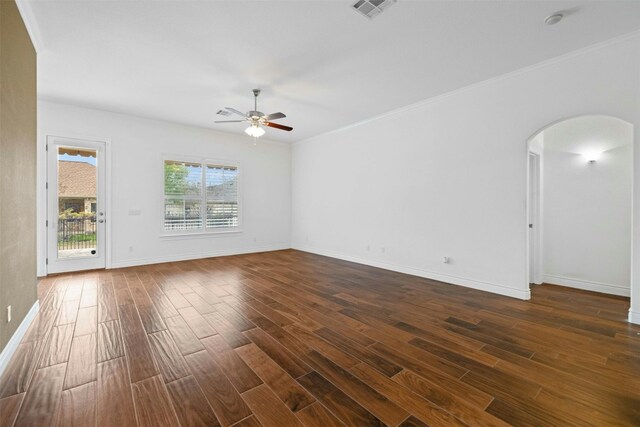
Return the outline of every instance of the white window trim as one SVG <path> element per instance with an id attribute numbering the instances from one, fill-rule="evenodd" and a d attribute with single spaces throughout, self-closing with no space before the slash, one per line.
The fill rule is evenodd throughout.
<path id="1" fill-rule="evenodd" d="M 243 184 L 241 163 L 237 161 L 215 158 L 167 154 L 163 154 L 161 161 L 161 191 L 160 196 L 161 205 L 159 209 L 160 214 L 160 232 L 159 237 L 163 239 L 168 238 L 180 239 L 201 237 L 221 237 L 243 233 Z M 234 227 L 229 227 L 210 229 L 206 230 L 206 218 L 203 217 L 203 228 L 194 230 L 180 230 L 172 231 L 164 229 L 164 213 L 166 196 L 164 192 L 165 166 L 165 161 L 170 161 L 190 163 L 199 163 L 203 165 L 202 180 L 203 189 L 206 186 L 206 165 L 230 166 L 237 168 L 238 214 L 238 225 Z M 206 192 L 203 190 L 200 199 L 206 211 Z"/>

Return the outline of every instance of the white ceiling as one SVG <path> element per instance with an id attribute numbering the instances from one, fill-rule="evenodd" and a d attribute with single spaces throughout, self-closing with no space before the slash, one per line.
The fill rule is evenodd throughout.
<path id="1" fill-rule="evenodd" d="M 252 87 L 264 89 L 258 108 L 266 113 L 282 111 L 289 117 L 278 122 L 295 127 L 292 133 L 267 128 L 267 139 L 296 141 L 339 128 L 397 108 L 536 63 L 640 28 L 640 1 L 418 1 L 400 0 L 372 21 L 349 9 L 354 0 L 270 1 L 21 1 L 39 49 L 39 93 L 42 98 L 240 133 L 244 124 L 213 125 L 218 109 L 229 106 L 246 112 L 252 105 Z M 561 9 L 568 16 L 557 26 L 544 26 L 543 18 Z"/>

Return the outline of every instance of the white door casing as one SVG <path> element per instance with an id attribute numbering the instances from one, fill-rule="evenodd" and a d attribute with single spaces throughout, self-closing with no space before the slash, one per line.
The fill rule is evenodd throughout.
<path id="1" fill-rule="evenodd" d="M 107 143 L 103 141 L 89 140 L 56 136 L 47 136 L 47 237 L 47 274 L 106 268 L 107 261 L 107 224 L 108 218 L 106 190 L 107 178 L 106 155 Z M 58 178 L 59 164 L 58 160 L 60 147 L 65 151 L 76 150 L 95 152 L 95 171 L 96 175 L 95 198 L 95 220 L 82 220 L 78 221 L 95 232 L 95 245 L 79 245 L 85 249 L 59 249 L 58 242 L 58 232 L 62 230 L 63 223 L 59 223 L 59 214 L 60 210 L 58 194 L 59 185 Z"/>

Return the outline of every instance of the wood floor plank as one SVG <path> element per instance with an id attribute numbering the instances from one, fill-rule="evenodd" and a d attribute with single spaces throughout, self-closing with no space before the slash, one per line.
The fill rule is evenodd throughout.
<path id="1" fill-rule="evenodd" d="M 118 320 L 113 320 L 111 321 L 106 321 L 98 324 L 98 332 L 97 336 L 98 342 L 98 362 L 103 362 L 112 359 L 124 356 L 124 348 L 120 326 Z"/>
<path id="2" fill-rule="evenodd" d="M 214 307 L 205 301 L 201 296 L 194 292 L 193 292 L 182 295 L 191 305 L 194 308 L 202 315 L 212 313 L 218 311 Z"/>
<path id="3" fill-rule="evenodd" d="M 361 363 L 350 370 L 363 381 L 394 402 L 429 425 L 435 427 L 462 426 L 466 425 L 441 407 L 427 400 L 415 393 L 410 389 L 399 384 L 365 363 Z"/>
<path id="4" fill-rule="evenodd" d="M 97 376 L 97 337 L 95 333 L 84 335 L 74 337 L 72 342 L 71 349 L 69 356 L 64 384 L 65 390 L 79 386 L 96 380 Z"/>
<path id="5" fill-rule="evenodd" d="M 147 304 L 137 305 L 139 314 L 144 327 L 147 333 L 152 333 L 168 329 L 163 319 L 152 304 L 150 302 Z"/>
<path id="6" fill-rule="evenodd" d="M 374 344 L 373 348 L 382 355 L 405 367 L 407 369 L 393 377 L 395 379 L 399 377 L 418 375 L 431 383 L 431 385 L 446 394 L 459 395 L 464 395 L 466 399 L 478 407 L 484 408 L 492 399 L 492 395 L 484 391 L 476 389 L 472 386 L 468 386 L 468 383 L 459 381 L 459 378 L 452 377 L 443 373 L 439 370 L 420 360 L 409 357 L 394 349 L 382 345 Z"/>
<path id="7" fill-rule="evenodd" d="M 178 311 L 176 309 L 169 299 L 159 287 L 154 283 L 145 285 L 145 288 L 159 314 L 165 319 L 169 317 L 173 317 L 179 315 Z"/>
<path id="8" fill-rule="evenodd" d="M 299 419 L 305 426 L 312 427 L 344 427 L 344 424 L 337 419 L 332 413 L 319 403 L 316 402 L 302 409 L 296 414 Z"/>
<path id="9" fill-rule="evenodd" d="M 98 364 L 97 387 L 97 427 L 122 427 L 137 426 L 137 422 L 128 372 L 126 362 L 124 358 L 117 358 Z"/>
<path id="10" fill-rule="evenodd" d="M 115 293 L 116 303 L 118 307 L 125 305 L 130 305 L 134 304 L 133 296 L 130 291 L 127 287 L 119 287 L 115 289 Z M 114 285 L 115 288 L 115 282 Z"/>
<path id="11" fill-rule="evenodd" d="M 307 345 L 309 349 L 308 354 L 312 351 L 316 351 L 323 354 L 337 364 L 346 368 L 354 366 L 360 362 L 358 358 L 351 355 L 316 335 L 316 334 L 294 324 L 285 326 L 283 329 L 288 332 L 291 336 Z"/>
<path id="12" fill-rule="evenodd" d="M 252 416 L 248 417 L 233 425 L 233 427 L 262 427 L 262 425 L 253 414 Z"/>
<path id="13" fill-rule="evenodd" d="M 20 393 L 1 399 L 0 400 L 0 426 L 7 427 L 12 427 L 16 419 L 24 398 L 25 393 Z"/>
<path id="14" fill-rule="evenodd" d="M 62 325 L 53 327 L 46 345 L 43 350 L 39 367 L 45 367 L 63 363 L 68 361 L 73 337 L 74 328 L 74 324 L 64 324 Z"/>
<path id="15" fill-rule="evenodd" d="M 57 326 L 69 324 L 73 324 L 76 322 L 80 301 L 81 300 L 75 300 L 67 301 L 63 302 L 57 318 L 55 324 Z"/>
<path id="16" fill-rule="evenodd" d="M 33 381 L 26 394 L 19 413 L 14 425 L 15 427 L 28 426 L 40 426 L 55 425 L 56 417 L 60 403 L 65 372 L 67 364 L 62 364 L 38 369 L 34 375 Z"/>
<path id="17" fill-rule="evenodd" d="M 252 322 L 232 308 L 231 306 L 224 302 L 214 305 L 217 311 L 223 315 L 236 329 L 242 332 L 253 328 L 256 326 Z"/>
<path id="18" fill-rule="evenodd" d="M 277 341 L 260 329 L 257 328 L 244 332 L 247 337 L 293 378 L 297 378 L 307 373 L 311 372 L 311 368 L 299 359 Z"/>
<path id="19" fill-rule="evenodd" d="M 66 390 L 62 394 L 61 405 L 57 422 L 57 426 L 64 427 L 86 427 L 95 426 L 96 420 L 96 381 Z"/>
<path id="20" fill-rule="evenodd" d="M 314 371 L 298 379 L 298 382 L 309 391 L 325 406 L 347 425 L 353 425 L 382 426 L 385 424 L 354 401 L 351 398 L 320 375 Z"/>
<path id="21" fill-rule="evenodd" d="M 215 413 L 217 418 L 223 426 L 228 426 L 253 414 L 234 387 L 225 376 L 223 371 L 215 362 L 206 350 L 184 356 L 189 366 Z"/>
<path id="22" fill-rule="evenodd" d="M 37 367 L 37 357 L 38 343 L 34 341 L 20 343 L 7 367 L 0 378 L 0 399 L 25 392 Z"/>
<path id="23" fill-rule="evenodd" d="M 204 346 L 202 344 L 181 316 L 178 316 L 165 319 L 168 328 L 177 346 L 185 357 L 188 353 L 189 354 L 204 350 Z"/>
<path id="24" fill-rule="evenodd" d="M 292 412 L 296 412 L 315 402 L 314 398 L 290 376 L 274 361 L 258 347 L 254 343 L 235 349 L 235 350 L 250 368 L 270 387 L 280 399 Z"/>
<path id="25" fill-rule="evenodd" d="M 91 307 L 80 308 L 78 311 L 76 326 L 74 333 L 74 338 L 82 335 L 93 334 L 97 333 L 97 306 L 89 306 Z"/>
<path id="26" fill-rule="evenodd" d="M 442 387 L 437 383 L 429 381 L 422 377 L 408 370 L 404 370 L 392 378 L 397 382 L 447 411 L 467 424 L 471 426 L 507 426 L 504 422 L 498 418 L 484 411 L 487 405 L 493 401 L 492 397 L 488 397 L 488 402 L 476 402 L 468 399 L 466 395 L 462 394 L 457 394 Z"/>
<path id="27" fill-rule="evenodd" d="M 118 319 L 117 307 L 116 302 L 115 293 L 111 281 L 107 281 L 98 285 L 98 322 L 114 321 Z"/>
<path id="28" fill-rule="evenodd" d="M 184 427 L 212 427 L 221 426 L 206 398 L 201 390 L 199 385 L 193 376 L 188 376 L 166 384 L 175 408 L 180 425 Z"/>
<path id="29" fill-rule="evenodd" d="M 167 290 L 164 292 L 177 311 L 178 310 L 184 308 L 191 307 L 191 304 L 184 298 L 180 292 L 175 289 Z"/>
<path id="30" fill-rule="evenodd" d="M 139 333 L 137 334 L 124 334 L 124 343 L 126 359 L 129 369 L 129 373 L 132 382 L 137 382 L 154 376 L 159 374 L 152 353 L 146 333 Z"/>
<path id="31" fill-rule="evenodd" d="M 311 362 L 318 372 L 352 398 L 387 425 L 397 425 L 408 417 L 409 413 L 359 379 L 343 368 L 334 363 L 330 360 L 314 350 L 310 355 Z"/>
<path id="32" fill-rule="evenodd" d="M 296 417 L 276 396 L 267 385 L 263 384 L 241 394 L 243 398 L 254 414 L 263 425 L 284 426 L 298 426 L 302 427 L 302 424 Z"/>
<path id="33" fill-rule="evenodd" d="M 313 332 L 329 342 L 341 350 L 356 357 L 361 361 L 365 361 L 389 377 L 391 377 L 401 371 L 402 367 L 384 358 L 378 354 L 365 347 L 358 347 L 357 344 L 351 342 L 346 338 L 328 328 L 321 328 Z"/>
<path id="34" fill-rule="evenodd" d="M 217 334 L 216 331 L 194 307 L 188 307 L 178 310 L 180 314 L 184 320 L 191 329 L 196 336 L 200 339 Z"/>
<path id="35" fill-rule="evenodd" d="M 167 330 L 148 335 L 151 347 L 153 353 L 163 379 L 166 382 L 171 382 L 190 375 L 189 369 L 180 351 L 174 342 L 170 333 Z"/>
<path id="36" fill-rule="evenodd" d="M 126 304 L 118 306 L 118 312 L 120 323 L 121 328 L 124 335 L 135 334 L 142 334 L 146 333 L 145 329 L 139 316 L 137 308 L 134 304 Z"/>
<path id="37" fill-rule="evenodd" d="M 93 289 L 83 289 L 83 290 L 79 306 L 79 308 L 84 308 L 93 306 L 97 306 L 98 292 L 96 288 Z"/>
<path id="38" fill-rule="evenodd" d="M 262 381 L 233 350 L 224 340 L 220 335 L 216 335 L 201 340 L 206 349 L 217 363 L 223 370 L 226 376 L 240 393 L 247 391 L 262 384 Z"/>
<path id="39" fill-rule="evenodd" d="M 403 423 L 402 423 L 397 427 L 430 427 L 425 423 L 413 416 L 408 417 Z"/>
<path id="40" fill-rule="evenodd" d="M 221 314 L 217 312 L 205 314 L 205 318 L 224 339 L 228 342 L 231 347 L 236 348 L 250 343 L 250 340 L 237 329 Z"/>
<path id="41" fill-rule="evenodd" d="M 174 412 L 173 407 L 163 381 L 157 376 L 152 377 L 132 384 L 132 388 L 138 421 L 139 426 L 144 427 L 169 427 L 176 426 L 178 421 Z"/>

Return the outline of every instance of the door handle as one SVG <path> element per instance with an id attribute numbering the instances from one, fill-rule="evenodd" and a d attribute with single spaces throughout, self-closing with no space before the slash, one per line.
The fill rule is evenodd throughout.
<path id="1" fill-rule="evenodd" d="M 106 222 L 105 221 L 104 219 L 101 219 L 97 222 L 102 223 Z"/>

